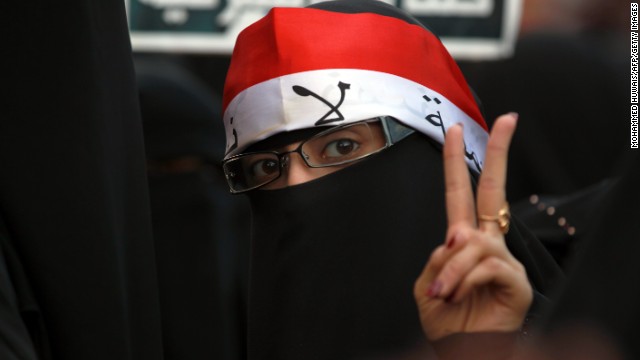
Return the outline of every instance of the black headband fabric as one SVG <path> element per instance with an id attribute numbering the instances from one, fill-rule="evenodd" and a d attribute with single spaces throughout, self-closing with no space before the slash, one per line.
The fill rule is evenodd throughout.
<path id="1" fill-rule="evenodd" d="M 360 13 L 372 13 L 385 16 L 393 17 L 407 22 L 407 23 L 420 26 L 428 30 L 433 33 L 426 25 L 422 23 L 405 11 L 381 1 L 361 0 L 350 0 L 346 1 L 340 0 L 335 1 L 327 1 L 321 2 L 307 6 L 307 8 L 312 8 L 336 12 L 353 14 Z"/>

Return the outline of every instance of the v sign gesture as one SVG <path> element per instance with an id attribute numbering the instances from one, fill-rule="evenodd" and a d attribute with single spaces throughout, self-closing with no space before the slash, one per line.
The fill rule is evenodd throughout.
<path id="1" fill-rule="evenodd" d="M 516 126 L 517 114 L 507 114 L 498 118 L 493 127 L 487 146 L 485 166 L 479 180 L 476 202 L 473 196 L 469 173 L 464 157 L 463 129 L 460 125 L 453 126 L 447 131 L 444 149 L 444 161 L 448 226 L 446 242 L 434 250 L 422 273 L 415 283 L 414 293 L 424 331 L 430 341 L 435 341 L 455 333 L 488 332 L 513 332 L 521 326 L 533 297 L 524 267 L 507 249 L 503 233 L 508 230 L 508 217 L 503 216 L 506 209 L 505 189 L 508 148 Z"/>

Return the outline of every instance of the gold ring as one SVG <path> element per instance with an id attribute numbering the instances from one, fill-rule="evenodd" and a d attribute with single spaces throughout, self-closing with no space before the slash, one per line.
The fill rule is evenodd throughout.
<path id="1" fill-rule="evenodd" d="M 506 204 L 498 211 L 498 215 L 494 216 L 484 215 L 478 215 L 478 220 L 487 221 L 493 221 L 497 222 L 499 227 L 503 234 L 506 234 L 509 230 L 510 220 L 511 216 L 508 203 L 504 203 Z"/>

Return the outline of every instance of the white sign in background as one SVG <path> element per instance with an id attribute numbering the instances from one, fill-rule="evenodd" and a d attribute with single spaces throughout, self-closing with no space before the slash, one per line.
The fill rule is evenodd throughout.
<path id="1" fill-rule="evenodd" d="M 303 7 L 323 0 L 124 0 L 127 8 L 133 50 L 143 52 L 204 53 L 225 55 L 231 53 L 237 36 L 240 31 L 263 16 L 274 6 L 287 7 Z M 522 0 L 383 0 L 407 11 L 418 18 L 440 19 L 480 23 L 499 13 L 499 36 L 483 37 L 476 33 L 448 35 L 439 34 L 444 44 L 456 59 L 491 59 L 508 57 L 512 54 L 517 36 L 522 8 Z M 198 16 L 207 20 L 209 26 L 193 26 L 193 19 Z M 468 27 L 478 30 L 478 25 Z"/>

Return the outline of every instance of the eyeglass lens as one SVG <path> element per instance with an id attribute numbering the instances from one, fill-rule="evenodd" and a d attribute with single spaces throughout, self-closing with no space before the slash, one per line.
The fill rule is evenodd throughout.
<path id="1" fill-rule="evenodd" d="M 298 151 L 307 165 L 311 167 L 322 167 L 342 165 L 356 161 L 386 147 L 386 138 L 380 121 L 356 123 L 338 127 L 317 134 L 303 142 Z M 290 153 L 279 154 L 275 152 L 260 152 L 247 154 L 229 160 L 223 165 L 229 183 L 234 192 L 246 191 L 264 185 L 277 179 L 281 174 L 283 166 L 281 162 L 286 160 Z"/>

